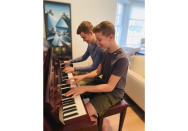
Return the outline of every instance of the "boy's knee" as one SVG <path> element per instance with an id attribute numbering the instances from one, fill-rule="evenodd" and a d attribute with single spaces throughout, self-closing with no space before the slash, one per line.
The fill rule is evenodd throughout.
<path id="1" fill-rule="evenodd" d="M 93 115 L 97 114 L 97 113 L 93 105 L 89 102 L 86 104 L 86 108 L 88 112 L 89 116 L 93 116 Z"/>

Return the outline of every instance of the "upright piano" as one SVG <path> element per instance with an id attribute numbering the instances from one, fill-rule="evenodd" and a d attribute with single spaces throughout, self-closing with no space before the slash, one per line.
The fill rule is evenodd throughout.
<path id="1" fill-rule="evenodd" d="M 59 58 L 55 51 L 53 47 L 50 47 L 46 53 L 45 51 L 44 60 L 44 66 L 43 68 L 44 72 L 43 76 L 44 80 L 43 99 L 44 114 L 43 115 L 44 117 L 43 122 L 44 126 L 44 131 L 97 131 L 97 126 L 96 122 L 91 121 L 87 111 L 80 96 L 76 96 L 74 99 L 70 97 L 65 97 L 63 94 L 78 85 L 75 85 L 73 81 L 69 84 L 66 83 L 66 80 L 74 76 L 73 75 L 72 73 L 63 73 L 62 70 L 64 68 L 63 61 L 67 60 L 66 56 L 60 57 Z"/>

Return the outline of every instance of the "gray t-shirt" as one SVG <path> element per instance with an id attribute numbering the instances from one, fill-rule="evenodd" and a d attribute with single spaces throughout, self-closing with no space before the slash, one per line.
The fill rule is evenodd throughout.
<path id="1" fill-rule="evenodd" d="M 119 48 L 119 49 L 112 53 L 105 52 L 104 55 L 102 63 L 102 70 L 101 72 L 103 76 L 102 79 L 104 83 L 108 83 L 109 79 L 112 74 L 121 77 L 117 84 L 115 88 L 112 92 L 115 96 L 122 98 L 123 98 L 125 89 L 126 79 L 128 67 L 128 58 L 126 56 L 125 51 L 124 53 L 123 49 Z"/>
<path id="2" fill-rule="evenodd" d="M 101 60 L 103 55 L 103 51 L 101 50 L 99 46 L 96 45 L 98 44 L 88 44 L 88 47 L 86 51 L 83 56 L 81 56 L 75 59 L 71 60 L 71 63 L 75 63 L 80 62 L 86 60 L 90 55 L 93 61 L 93 64 L 88 66 L 79 67 L 75 67 L 75 70 L 78 71 L 85 72 L 89 72 L 94 70 L 98 67 L 98 63 L 99 64 Z"/>

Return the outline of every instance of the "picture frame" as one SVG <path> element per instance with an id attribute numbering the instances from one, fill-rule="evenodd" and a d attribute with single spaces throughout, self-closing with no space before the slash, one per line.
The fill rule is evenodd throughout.
<path id="1" fill-rule="evenodd" d="M 71 4 L 69 3 L 56 2 L 48 1 L 44 1 L 44 5 L 43 3 L 44 9 L 44 14 L 45 26 L 45 30 L 46 40 L 49 42 L 50 46 L 55 47 L 53 48 L 62 55 L 66 55 L 67 57 L 72 58 L 72 43 L 71 24 Z"/>

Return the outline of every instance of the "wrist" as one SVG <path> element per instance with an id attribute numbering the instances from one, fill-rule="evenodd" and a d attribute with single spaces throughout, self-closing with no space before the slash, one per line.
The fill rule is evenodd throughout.
<path id="1" fill-rule="evenodd" d="M 88 77 L 86 75 L 82 75 L 82 79 L 84 79 Z"/>
<path id="2" fill-rule="evenodd" d="M 73 68 L 73 72 L 75 72 L 75 70 L 76 72 L 75 67 L 71 67 Z"/>
<path id="3" fill-rule="evenodd" d="M 87 92 L 87 86 L 83 86 L 83 93 Z"/>
<path id="4" fill-rule="evenodd" d="M 76 67 L 73 67 L 74 71 L 77 71 Z"/>

